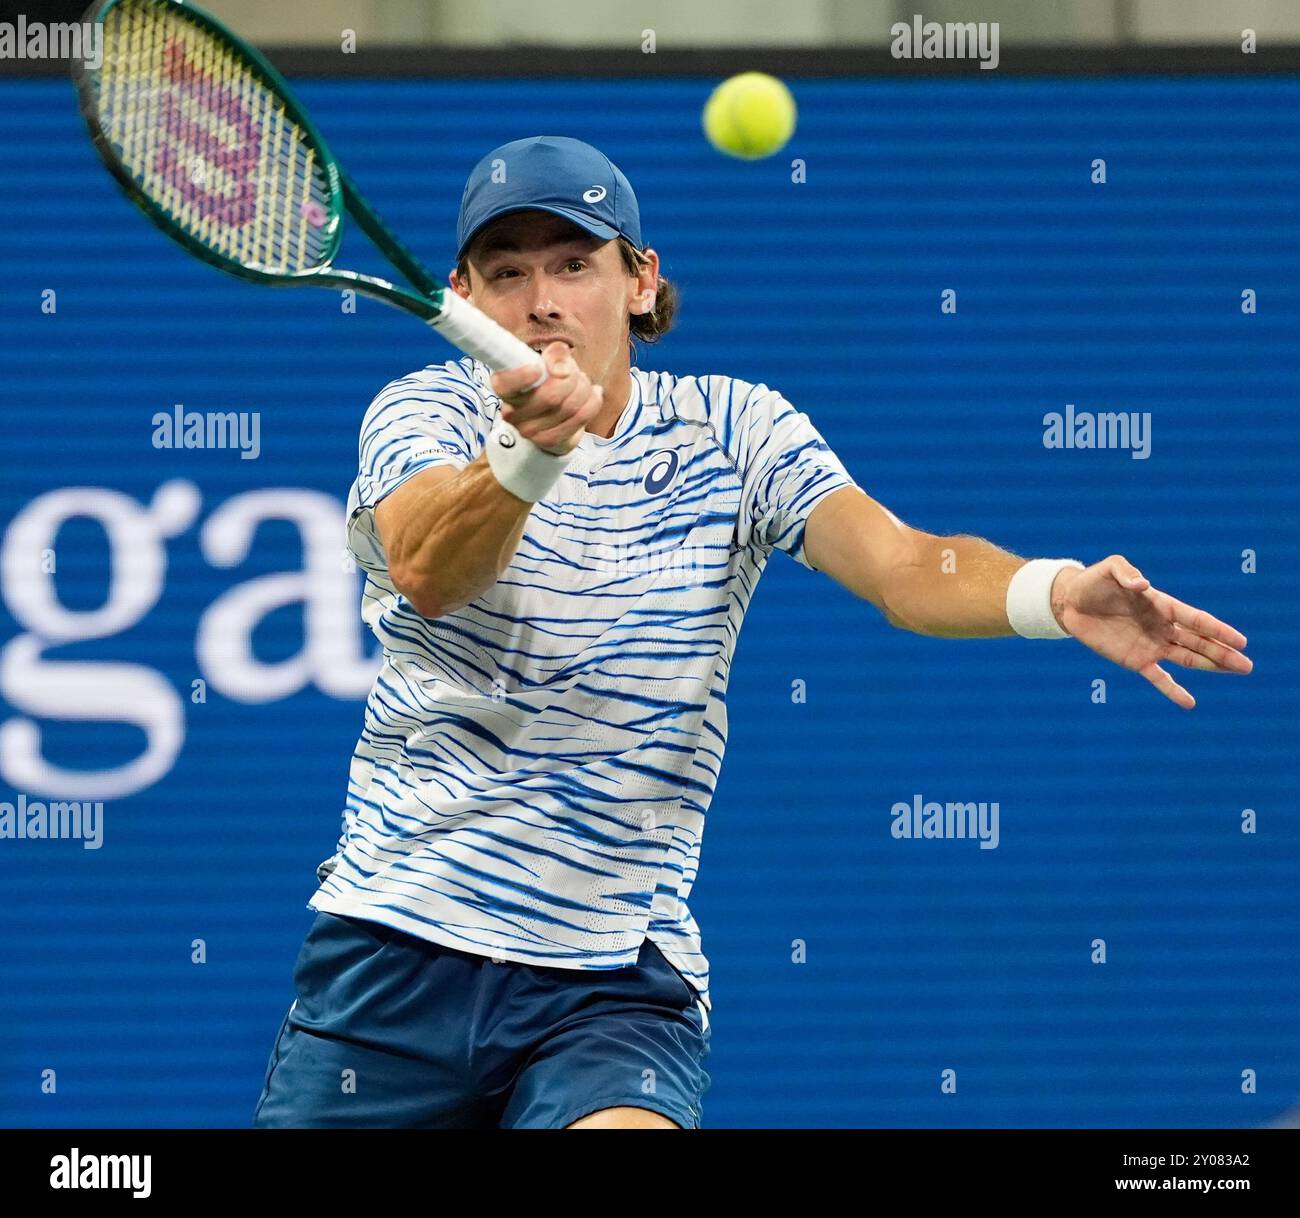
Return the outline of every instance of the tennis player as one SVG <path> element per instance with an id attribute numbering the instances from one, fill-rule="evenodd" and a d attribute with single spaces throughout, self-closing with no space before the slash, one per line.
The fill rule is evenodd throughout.
<path id="1" fill-rule="evenodd" d="M 698 869 L 702 830 L 725 750 L 729 665 L 745 612 L 769 556 L 778 549 L 872 603 L 894 626 L 937 637 L 1073 638 L 1145 678 L 1180 707 L 1195 703 L 1159 661 L 1217 672 L 1249 672 L 1239 631 L 1155 589 L 1126 558 L 1024 560 L 972 536 L 935 536 L 907 526 L 858 486 L 806 416 L 774 389 L 726 375 L 681 376 L 634 367 L 632 341 L 658 339 L 672 323 L 676 295 L 642 236 L 637 199 L 625 175 L 595 148 L 568 137 L 529 137 L 492 150 L 471 173 L 462 200 L 453 288 L 539 353 L 538 363 L 494 374 L 469 357 L 430 366 L 388 384 L 365 412 L 349 509 L 349 546 L 366 573 L 363 614 L 385 650 L 351 766 L 341 837 L 309 905 L 318 912 L 294 968 L 296 995 L 278 1034 L 253 1122 L 258 1126 L 699 1127 L 709 1076 L 709 968 L 688 902 Z"/>

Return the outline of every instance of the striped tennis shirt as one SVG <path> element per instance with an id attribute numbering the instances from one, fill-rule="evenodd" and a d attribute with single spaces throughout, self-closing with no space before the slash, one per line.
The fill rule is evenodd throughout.
<path id="1" fill-rule="evenodd" d="M 500 406 L 486 366 L 468 357 L 431 366 L 388 384 L 369 406 L 361 427 L 358 474 L 348 497 L 348 546 L 366 574 L 362 615 L 383 646 L 383 661 L 366 705 L 363 729 L 353 756 L 338 851 L 317 869 L 321 883 L 308 905 L 318 911 L 373 920 L 441 945 L 506 961 L 556 968 L 611 969 L 635 965 L 647 936 L 696 991 L 707 1022 L 709 967 L 688 901 L 696 877 L 703 829 L 727 739 L 726 691 L 735 644 L 750 599 L 773 548 L 804 564 L 805 520 L 821 498 L 854 481 L 806 416 L 769 387 L 725 376 L 681 376 L 632 368 L 629 400 L 610 438 L 584 435 L 570 465 L 528 516 L 516 553 L 497 581 L 466 606 L 436 619 L 421 616 L 392 584 L 372 513 L 376 503 L 422 469 L 469 464 L 481 452 Z"/>

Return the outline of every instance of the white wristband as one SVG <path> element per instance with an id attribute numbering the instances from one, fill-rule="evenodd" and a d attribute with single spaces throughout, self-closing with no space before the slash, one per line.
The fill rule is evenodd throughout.
<path id="1" fill-rule="evenodd" d="M 544 450 L 521 435 L 513 425 L 498 417 L 488 436 L 486 447 L 488 463 L 494 475 L 503 488 L 520 499 L 529 502 L 536 502 L 542 499 L 564 471 L 572 458 L 572 453 L 557 454 Z"/>
<path id="2" fill-rule="evenodd" d="M 1067 567 L 1083 569 L 1084 564 L 1074 559 L 1032 559 L 1016 571 L 1009 584 L 1006 599 L 1006 613 L 1012 628 L 1024 638 L 1068 638 L 1070 633 L 1061 627 L 1051 608 L 1050 595 L 1052 584 L 1059 571 Z"/>

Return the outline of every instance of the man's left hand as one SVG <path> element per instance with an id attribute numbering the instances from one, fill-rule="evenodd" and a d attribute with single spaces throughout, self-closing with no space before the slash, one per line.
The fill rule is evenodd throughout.
<path id="1" fill-rule="evenodd" d="M 1124 556 L 1113 555 L 1085 569 L 1067 568 L 1059 572 L 1052 585 L 1051 604 L 1058 621 L 1074 638 L 1109 660 L 1140 674 L 1180 707 L 1191 710 L 1195 705 L 1195 699 L 1158 664 L 1165 659 L 1189 668 L 1246 674 L 1253 668 L 1252 661 L 1241 653 L 1247 638 L 1229 625 L 1154 588 Z"/>

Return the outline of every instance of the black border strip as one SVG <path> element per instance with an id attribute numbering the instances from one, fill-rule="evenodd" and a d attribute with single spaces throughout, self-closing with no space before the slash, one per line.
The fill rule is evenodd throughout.
<path id="1" fill-rule="evenodd" d="M 642 54 L 638 47 L 588 49 L 550 46 L 519 46 L 491 49 L 428 45 L 368 47 L 347 55 L 331 47 L 273 46 L 261 49 L 282 74 L 298 78 L 440 78 L 444 79 L 585 77 L 608 78 L 724 78 L 742 71 L 758 70 L 789 78 L 882 76 L 894 78 L 973 77 L 993 80 L 1006 76 L 1239 75 L 1245 77 L 1300 74 L 1300 44 L 1263 46 L 1255 54 L 1243 54 L 1237 44 L 1082 46 L 1042 45 L 1001 46 L 998 69 L 982 69 L 977 60 L 905 60 L 892 58 L 887 46 L 817 48 L 797 47 L 706 48 L 661 46 L 655 54 Z M 4 59 L 0 61 L 0 78 L 66 76 L 69 68 L 64 61 Z"/>

